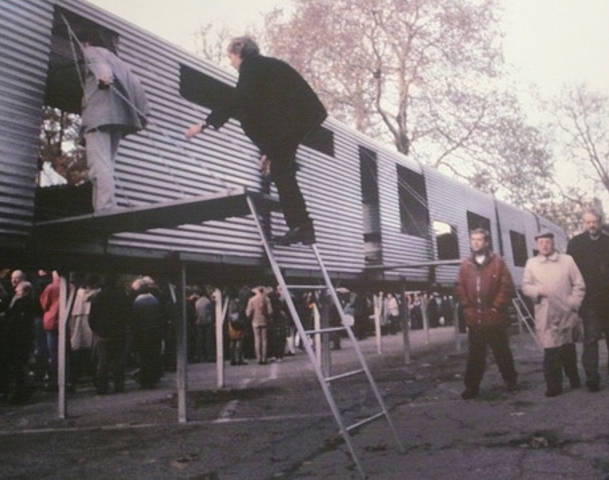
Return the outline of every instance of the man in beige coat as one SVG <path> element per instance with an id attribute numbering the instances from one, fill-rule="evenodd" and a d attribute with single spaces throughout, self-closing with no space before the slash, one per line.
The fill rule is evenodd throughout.
<path id="1" fill-rule="evenodd" d="M 581 321 L 578 312 L 585 295 L 585 284 L 579 269 L 570 255 L 558 253 L 554 246 L 554 235 L 549 231 L 535 237 L 539 254 L 527 261 L 524 272 L 522 288 L 523 292 L 535 302 L 535 323 L 537 334 L 544 348 L 544 374 L 547 387 L 546 396 L 555 396 L 562 393 L 562 373 L 563 367 L 573 389 L 581 386 L 577 369 L 575 341 L 581 328 Z"/>
<path id="2" fill-rule="evenodd" d="M 255 295 L 249 299 L 246 309 L 246 316 L 251 317 L 251 321 L 254 335 L 256 357 L 259 364 L 267 364 L 267 338 L 268 322 L 272 312 L 272 308 L 270 300 L 263 287 L 259 287 L 255 289 Z"/>

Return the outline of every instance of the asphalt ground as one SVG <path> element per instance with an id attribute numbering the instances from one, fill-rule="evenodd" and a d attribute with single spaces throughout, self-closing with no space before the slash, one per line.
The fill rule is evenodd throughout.
<path id="1" fill-rule="evenodd" d="M 215 364 L 193 364 L 189 366 L 188 425 L 178 425 L 174 374 L 166 374 L 157 390 L 140 390 L 129 380 L 125 393 L 99 396 L 90 385 L 68 396 L 68 419 L 58 419 L 55 396 L 39 391 L 26 406 L 0 405 L 0 478 L 21 479 L 140 479 L 353 479 L 361 478 L 340 436 L 306 354 L 302 353 L 265 366 L 254 364 L 226 368 L 226 389 L 216 390 Z M 508 393 L 490 356 L 479 399 L 463 401 L 460 396 L 466 354 L 455 352 L 453 328 L 432 329 L 429 346 L 422 331 L 411 332 L 412 362 L 403 365 L 401 334 L 383 337 L 383 354 L 378 356 L 373 338 L 360 342 L 406 450 L 400 453 L 385 419 L 379 419 L 353 432 L 354 446 L 369 479 L 609 479 L 609 380 L 603 376 L 603 389 L 597 393 L 567 390 L 560 397 L 546 398 L 541 365 L 542 354 L 526 333 L 511 338 L 519 379 L 520 391 Z M 332 392 L 350 424 L 379 410 L 363 375 L 338 381 Z M 341 351 L 333 351 L 333 374 L 356 368 L 354 350 L 345 340 Z M 607 373 L 607 355 L 601 346 L 603 374 Z"/>

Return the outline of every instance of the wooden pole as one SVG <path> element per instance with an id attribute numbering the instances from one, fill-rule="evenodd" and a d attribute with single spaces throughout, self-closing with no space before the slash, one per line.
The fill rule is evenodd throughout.
<path id="1" fill-rule="evenodd" d="M 382 292 L 374 296 L 374 312 L 375 328 L 375 332 L 377 351 L 378 354 L 382 354 L 382 349 L 381 326 L 381 321 L 383 300 L 383 296 Z"/>
<path id="2" fill-rule="evenodd" d="M 213 297 L 215 301 L 215 316 L 216 320 L 215 325 L 216 347 L 216 361 L 217 383 L 217 388 L 224 388 L 225 384 L 224 367 L 224 323 L 228 306 L 228 296 L 226 299 L 223 306 L 223 300 L 221 291 L 219 289 L 215 289 L 213 293 Z"/>
<path id="3" fill-rule="evenodd" d="M 427 294 L 421 294 L 421 310 L 425 335 L 425 344 L 429 346 L 430 340 L 429 320 L 428 313 L 428 309 L 429 299 L 427 298 Z"/>
<path id="4" fill-rule="evenodd" d="M 178 316 L 176 324 L 176 358 L 177 362 L 176 375 L 176 381 L 178 405 L 178 422 L 182 424 L 187 423 L 187 402 L 186 398 L 187 392 L 187 324 L 186 301 L 186 266 L 180 261 L 180 266 L 178 288 L 178 309 L 177 307 Z"/>
<path id="5" fill-rule="evenodd" d="M 409 365 L 411 361 L 411 347 L 409 337 L 410 325 L 410 312 L 408 306 L 408 297 L 404 292 L 401 296 L 400 315 L 402 329 L 404 350 L 404 364 Z"/>

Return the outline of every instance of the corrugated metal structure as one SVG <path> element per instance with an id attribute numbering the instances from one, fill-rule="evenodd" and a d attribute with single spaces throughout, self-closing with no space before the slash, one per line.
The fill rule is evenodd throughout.
<path id="1" fill-rule="evenodd" d="M 152 110 L 150 127 L 121 141 L 115 171 L 119 204 L 123 207 L 139 207 L 236 189 L 262 190 L 257 152 L 234 119 L 219 131 L 208 130 L 188 143 L 183 140 L 184 129 L 210 112 L 204 96 L 218 95 L 235 84 L 236 76 L 194 56 L 125 21 L 81 0 L 4 0 L 0 15 L 2 30 L 0 68 L 0 185 L 0 248 L 27 254 L 34 246 L 40 256 L 69 256 L 163 258 L 169 252 L 180 252 L 189 262 L 257 266 L 264 266 L 263 254 L 252 218 L 240 217 L 191 223 L 171 228 L 156 228 L 143 232 L 122 232 L 94 242 L 77 237 L 53 246 L 30 236 L 34 215 L 34 196 L 42 106 L 46 104 L 78 111 L 80 88 L 64 17 L 76 33 L 89 24 L 102 29 L 118 40 L 118 53 L 143 82 Z M 468 230 L 480 224 L 491 229 L 495 251 L 500 245 L 517 279 L 521 268 L 514 265 L 512 249 L 513 232 L 524 235 L 527 254 L 532 256 L 533 236 L 541 228 L 550 228 L 563 238 L 565 233 L 548 221 L 506 205 L 428 167 L 424 167 L 329 118 L 325 123 L 325 149 L 310 141 L 298 150 L 298 179 L 315 223 L 319 249 L 332 275 L 358 279 L 369 265 L 415 263 L 468 255 Z M 455 280 L 456 267 L 444 266 L 432 270 L 423 268 L 389 271 L 374 278 L 424 283 L 431 281 L 449 285 Z M 277 257 L 281 264 L 306 276 L 315 263 L 308 251 L 278 248 Z M 274 234 L 284 231 L 282 214 L 270 213 Z M 375 195 L 361 193 L 372 188 Z"/>

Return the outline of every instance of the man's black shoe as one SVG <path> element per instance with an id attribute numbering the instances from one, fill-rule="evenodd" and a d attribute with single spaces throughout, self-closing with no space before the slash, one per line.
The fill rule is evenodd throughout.
<path id="1" fill-rule="evenodd" d="M 301 243 L 305 245 L 309 245 L 315 243 L 315 236 L 313 228 L 309 226 L 299 226 L 288 230 L 288 231 L 285 235 L 277 237 L 273 237 L 273 243 L 284 246 L 290 245 L 296 243 Z"/>
<path id="2" fill-rule="evenodd" d="M 475 398 L 478 396 L 478 392 L 467 388 L 461 394 L 462 399 L 466 400 Z"/>

